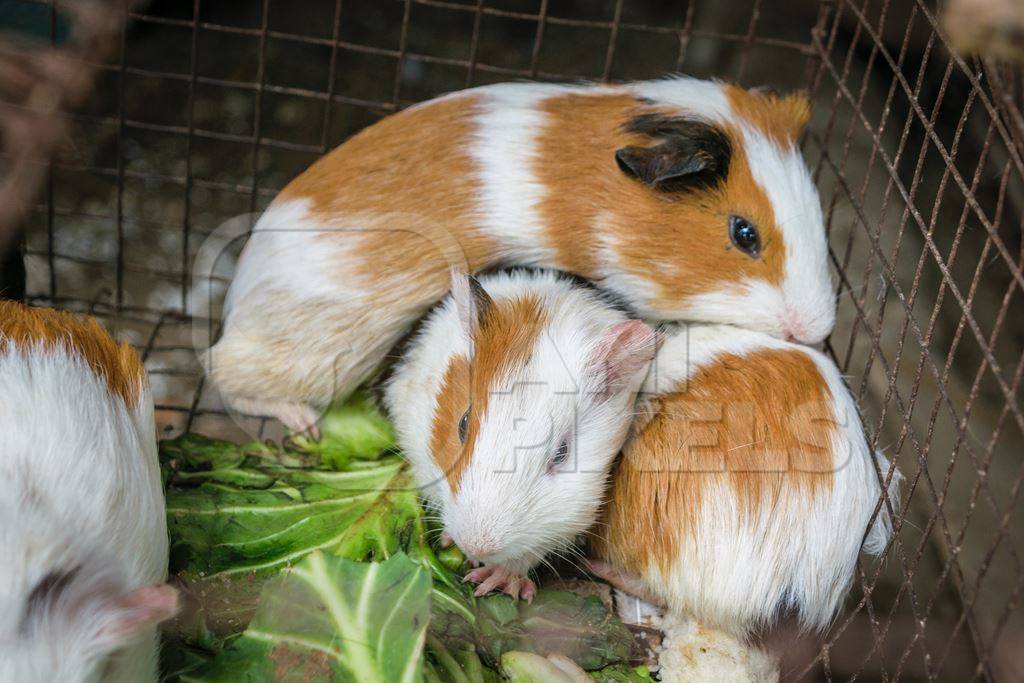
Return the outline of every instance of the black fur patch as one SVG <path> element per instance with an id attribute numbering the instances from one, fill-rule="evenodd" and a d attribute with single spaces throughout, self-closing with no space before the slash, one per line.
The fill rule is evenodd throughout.
<path id="1" fill-rule="evenodd" d="M 469 282 L 470 290 L 475 303 L 478 324 L 482 326 L 491 309 L 494 304 L 493 300 L 484 289 L 475 277 L 469 276 Z"/>
<path id="2" fill-rule="evenodd" d="M 78 571 L 77 567 L 67 571 L 53 571 L 45 575 L 33 588 L 26 600 L 21 625 L 23 631 L 28 630 L 34 617 L 43 612 L 59 599 L 64 590 L 69 586 L 74 579 Z"/>
<path id="3" fill-rule="evenodd" d="M 418 338 L 429 315 L 425 315 L 416 321 L 408 333 L 391 348 L 383 361 L 376 377 L 370 381 L 368 388 L 371 397 L 379 408 L 385 409 L 384 393 L 387 385 L 393 377 L 396 369 L 415 339 Z M 493 299 L 487 293 L 480 284 L 476 277 L 469 276 L 470 290 L 476 306 L 478 323 L 482 325 L 484 320 L 494 303 Z M 441 302 L 436 302 L 433 308 L 437 307 Z"/>
<path id="4" fill-rule="evenodd" d="M 632 146 L 616 150 L 616 161 L 623 172 L 660 191 L 679 192 L 703 189 L 716 186 L 727 178 L 732 154 L 731 143 L 725 131 L 718 127 L 704 122 L 652 113 L 644 113 L 631 118 L 623 127 L 626 132 L 650 137 L 658 142 L 650 147 Z"/>

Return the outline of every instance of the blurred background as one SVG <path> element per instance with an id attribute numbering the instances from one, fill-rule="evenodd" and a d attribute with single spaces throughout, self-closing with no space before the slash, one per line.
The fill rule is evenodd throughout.
<path id="1" fill-rule="evenodd" d="M 907 478 L 896 540 L 880 563 L 864 561 L 848 607 L 827 638 L 787 645 L 786 679 L 891 680 L 1024 680 L 1020 492 L 1024 467 L 1024 413 L 1019 396 L 1024 336 L 1021 218 L 1024 214 L 1024 125 L 1020 71 L 1014 61 L 1023 34 L 1016 2 L 879 0 L 177 0 L 139 2 L 0 0 L 0 88 L 3 147 L 0 165 L 0 286 L 8 296 L 92 313 L 143 353 L 157 391 L 161 432 L 170 437 L 188 430 L 237 439 L 280 435 L 277 425 L 227 418 L 214 391 L 204 386 L 193 343 L 197 329 L 215 335 L 222 297 L 243 241 L 231 242 L 206 283 L 193 278 L 194 259 L 205 239 L 227 219 L 260 211 L 291 178 L 353 133 L 396 110 L 444 92 L 505 80 L 628 80 L 683 73 L 809 93 L 815 113 L 802 145 L 822 192 L 832 251 L 840 322 L 825 349 L 835 357 L 859 401 L 871 443 L 897 461 Z"/>

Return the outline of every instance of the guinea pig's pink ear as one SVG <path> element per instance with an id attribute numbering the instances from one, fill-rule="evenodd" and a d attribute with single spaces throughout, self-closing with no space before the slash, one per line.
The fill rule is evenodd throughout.
<path id="1" fill-rule="evenodd" d="M 153 626 L 176 615 L 179 607 L 178 590 L 167 584 L 158 584 L 137 589 L 116 597 L 107 605 L 97 638 L 107 648 L 116 648 L 130 640 L 146 628 Z"/>
<path id="2" fill-rule="evenodd" d="M 493 300 L 474 277 L 464 272 L 453 268 L 451 272 L 451 290 L 460 323 L 468 339 L 472 340 L 475 331 L 480 327 L 490 308 L 493 304 Z"/>
<path id="3" fill-rule="evenodd" d="M 639 320 L 630 320 L 614 325 L 606 330 L 592 352 L 589 363 L 598 378 L 598 394 L 606 398 L 610 397 L 621 391 L 633 388 L 638 375 L 647 368 L 654 357 L 661 342 L 661 336 L 649 326 Z"/>

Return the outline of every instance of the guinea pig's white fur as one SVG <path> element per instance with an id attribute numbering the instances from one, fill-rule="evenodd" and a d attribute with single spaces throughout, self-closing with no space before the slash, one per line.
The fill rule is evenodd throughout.
<path id="1" fill-rule="evenodd" d="M 514 271 L 484 276 L 479 281 L 498 311 L 514 312 L 513 302 L 535 301 L 541 325 L 525 355 L 512 360 L 513 348 L 501 348 L 504 339 L 488 325 L 475 329 L 466 325 L 466 287 L 460 286 L 427 316 L 385 387 L 385 402 L 414 476 L 429 504 L 439 512 L 444 528 L 469 556 L 523 574 L 550 552 L 565 548 L 594 523 L 611 465 L 631 425 L 636 392 L 658 343 L 652 330 L 609 305 L 596 291 L 555 273 Z M 487 406 L 481 412 L 478 392 L 470 396 L 448 394 L 449 367 L 469 357 L 469 373 L 487 373 L 486 362 L 498 370 L 487 381 Z M 457 421 L 471 402 L 476 408 L 468 422 L 468 440 L 460 457 L 468 459 L 446 471 L 445 456 L 437 452 L 437 434 L 454 433 Z M 567 456 L 560 466 L 552 459 L 563 440 L 567 445 Z M 520 324 L 515 319 L 492 322 L 495 327 Z M 446 412 L 443 403 L 456 405 L 454 413 Z M 532 325 L 525 315 L 522 326 Z M 479 360 L 486 354 L 492 361 Z"/>
<path id="2" fill-rule="evenodd" d="M 890 510 L 883 505 L 870 529 L 868 525 L 883 494 L 875 464 L 884 480 L 890 473 L 887 459 L 869 450 L 854 401 L 832 361 L 814 349 L 728 326 L 690 325 L 667 336 L 646 378 L 638 411 L 645 414 L 625 448 L 610 491 L 603 554 L 617 566 L 640 577 L 647 590 L 677 612 L 695 617 L 699 623 L 741 636 L 773 622 L 780 613 L 795 612 L 806 629 L 825 629 L 837 612 L 851 584 L 859 551 L 880 554 L 891 536 Z M 687 470 L 682 453 L 692 446 L 717 445 L 727 451 L 736 449 L 718 432 L 716 445 L 704 420 L 721 420 L 725 429 L 744 429 L 748 403 L 775 396 L 779 403 L 755 407 L 754 416 L 775 412 L 797 431 L 814 422 L 823 426 L 809 431 L 822 441 L 819 475 L 799 474 L 803 461 L 791 450 L 782 464 L 765 456 L 765 469 L 745 472 L 733 480 L 722 462 L 702 471 Z M 824 405 L 788 405 L 786 381 L 802 383 L 792 391 L 821 388 Z M 665 398 L 676 393 L 708 413 L 700 418 L 672 412 Z M 763 477 L 760 499 L 746 505 L 740 499 L 755 477 Z M 899 471 L 892 471 L 888 494 L 893 509 L 898 505 Z M 764 371 L 781 360 L 794 361 L 799 373 Z M 752 389 L 751 395 L 737 394 L 729 381 L 730 374 Z M 810 491 L 799 477 L 823 476 L 819 489 Z M 768 446 L 755 435 L 751 453 L 758 459 Z M 644 506 L 649 502 L 661 511 L 653 520 Z M 661 472 L 658 463 L 676 463 L 679 468 Z M 698 501 L 672 493 L 691 490 Z"/>
<path id="3" fill-rule="evenodd" d="M 105 681 L 132 683 L 156 680 L 157 622 L 174 614 L 177 592 L 163 584 L 167 572 L 168 544 L 164 502 L 158 466 L 152 401 L 141 365 L 130 349 L 116 346 L 95 323 L 89 325 L 65 314 L 0 303 L 0 546 L 5 551 L 0 567 L 0 680 L 30 683 Z M 119 357 L 102 369 L 107 373 L 124 373 L 120 377 L 99 376 L 97 367 L 85 359 L 89 353 L 101 363 Z M 5 334 L 17 327 L 44 331 L 43 335 L 14 338 Z"/>
<path id="4" fill-rule="evenodd" d="M 527 266 L 559 269 L 586 278 L 618 296 L 646 319 L 728 323 L 807 343 L 821 341 L 832 328 L 835 312 L 819 196 L 795 142 L 808 114 L 808 103 L 798 97 L 768 97 L 724 83 L 684 78 L 614 85 L 498 84 L 459 92 L 414 106 L 365 129 L 295 179 L 260 218 L 244 250 L 226 302 L 223 334 L 203 361 L 227 405 L 243 413 L 273 415 L 295 429 L 308 426 L 334 397 L 346 395 L 371 376 L 389 350 L 447 290 L 447 272 L 452 265 L 474 272 L 500 266 Z M 728 171 L 708 165 L 709 180 L 677 193 L 619 160 L 618 151 L 660 149 L 679 121 L 699 129 L 687 132 L 723 154 Z M 730 215 L 757 217 L 765 240 L 763 258 L 751 259 L 729 242 Z M 694 156 L 702 164 L 714 154 Z"/>

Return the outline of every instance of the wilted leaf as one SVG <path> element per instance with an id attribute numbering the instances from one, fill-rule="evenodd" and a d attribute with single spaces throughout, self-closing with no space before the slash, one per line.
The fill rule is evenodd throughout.
<path id="1" fill-rule="evenodd" d="M 636 645 L 633 635 L 617 616 L 609 612 L 598 597 L 584 597 L 565 591 L 541 591 L 531 605 L 520 603 L 520 618 L 524 632 L 518 649 L 530 649 L 545 654 L 562 654 L 572 659 L 585 669 L 597 669 L 611 663 L 628 661 L 634 653 Z"/>
<path id="2" fill-rule="evenodd" d="M 430 577 L 426 568 L 400 553 L 381 563 L 358 563 L 316 552 L 264 587 L 261 605 L 246 631 L 204 667 L 182 676 L 181 680 L 208 683 L 243 681 L 354 681 L 370 683 L 403 683 L 422 680 L 422 649 L 430 614 Z"/>
<path id="3" fill-rule="evenodd" d="M 505 652 L 513 650 L 527 651 L 545 655 L 556 654 L 565 655 L 587 670 L 597 669 L 612 663 L 628 661 L 634 656 L 636 645 L 633 635 L 617 617 L 609 612 L 598 597 L 585 597 L 565 591 L 549 591 L 541 590 L 532 604 L 512 601 L 508 596 L 494 595 L 478 601 L 475 637 L 478 647 L 490 662 L 497 662 Z"/>

